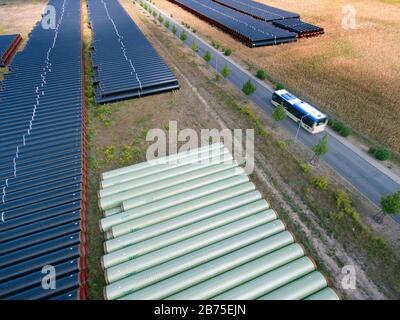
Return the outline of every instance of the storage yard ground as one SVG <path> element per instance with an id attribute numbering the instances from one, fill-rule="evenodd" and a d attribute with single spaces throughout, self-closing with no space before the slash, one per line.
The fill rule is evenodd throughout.
<path id="1" fill-rule="evenodd" d="M 154 0 L 155 5 L 167 13 L 172 14 L 176 21 L 186 23 L 197 30 L 197 33 L 207 40 L 219 42 L 222 47 L 230 47 L 233 51 L 232 58 L 255 73 L 258 68 L 264 68 L 269 76 L 303 98 L 319 106 L 322 110 L 343 121 L 362 134 L 386 144 L 394 150 L 400 152 L 400 132 L 398 106 L 400 95 L 400 67 L 398 57 L 395 53 L 400 51 L 400 35 L 397 31 L 400 27 L 400 1 L 360 0 L 345 1 L 339 0 L 310 0 L 306 1 L 286 0 L 257 0 L 263 3 L 299 13 L 304 21 L 324 27 L 325 35 L 315 38 L 301 39 L 297 42 L 282 46 L 275 46 L 253 49 L 247 48 L 224 32 L 220 31 L 170 2 L 166 0 Z M 342 6 L 352 5 L 356 10 L 357 30 L 345 30 L 342 26 Z"/>
<path id="2" fill-rule="evenodd" d="M 321 164 L 307 174 L 298 159 L 308 160 L 311 156 L 306 150 L 292 144 L 288 136 L 269 120 L 243 95 L 223 80 L 215 82 L 215 73 L 200 59 L 151 18 L 145 16 L 128 0 L 121 0 L 121 2 L 178 78 L 181 87 L 179 91 L 101 106 L 94 105 L 91 88 L 90 59 L 88 53 L 91 35 L 86 23 L 87 17 L 84 5 L 84 37 L 86 52 L 86 73 L 89 145 L 90 207 L 89 220 L 90 244 L 89 263 L 90 277 L 89 284 L 91 299 L 102 299 L 104 284 L 104 275 L 100 265 L 100 259 L 103 254 L 103 237 L 98 225 L 101 213 L 98 207 L 97 196 L 100 173 L 109 170 L 145 160 L 145 151 L 148 144 L 144 142 L 148 130 L 154 128 L 169 130 L 169 120 L 177 120 L 179 129 L 192 128 L 198 131 L 202 128 L 256 128 L 256 154 L 257 170 L 251 177 L 258 188 L 308 252 L 318 263 L 319 269 L 328 276 L 343 298 L 366 299 L 371 298 L 382 299 L 387 298 L 398 299 L 400 295 L 400 279 L 398 271 L 400 267 L 399 242 L 400 227 L 388 218 L 381 227 L 371 221 L 376 210 L 334 173 Z M 317 45 L 324 37 L 299 42 L 291 47 L 264 48 L 276 54 L 267 56 L 259 52 L 265 58 L 275 57 L 277 66 L 280 59 L 294 50 L 308 50 L 302 46 Z M 357 272 L 357 290 L 342 290 L 340 286 L 342 276 L 341 268 L 348 264 L 355 265 Z M 311 23 L 321 23 L 319 19 L 310 17 L 310 12 L 293 5 L 294 1 L 272 1 L 271 4 L 284 3 L 284 8 L 300 12 Z M 312 176 L 327 176 L 330 182 L 328 190 L 318 190 L 309 182 Z M 25 2 L 11 7 L 18 7 L 18 11 L 30 13 L 32 4 Z M 352 199 L 354 204 L 349 207 L 340 195 L 337 190 L 344 190 Z M 352 216 L 342 215 L 344 202 L 348 211 L 355 209 L 360 213 L 360 220 L 354 210 Z M 7 33 L 22 32 L 11 24 Z M 223 43 L 236 50 L 234 41 Z M 201 34 L 200 25 L 193 24 Z M 287 75 L 288 79 L 298 79 Z M 31 28 L 36 20 L 32 19 Z M 182 20 L 191 23 L 188 18 Z"/>

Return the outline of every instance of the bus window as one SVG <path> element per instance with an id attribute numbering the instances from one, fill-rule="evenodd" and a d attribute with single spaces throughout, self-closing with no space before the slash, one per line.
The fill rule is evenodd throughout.
<path id="1" fill-rule="evenodd" d="M 280 104 L 282 102 L 282 98 L 280 97 L 275 93 L 272 95 L 272 100 L 277 103 Z"/>
<path id="2" fill-rule="evenodd" d="M 315 123 L 312 119 L 307 116 L 305 117 L 304 117 L 302 122 L 308 126 L 311 127 L 313 127 L 314 123 Z"/>

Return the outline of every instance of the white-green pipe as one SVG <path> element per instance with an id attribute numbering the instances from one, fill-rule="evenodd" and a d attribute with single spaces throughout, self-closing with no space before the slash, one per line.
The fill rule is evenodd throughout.
<path id="1" fill-rule="evenodd" d="M 166 280 L 164 284 L 171 288 L 164 288 L 154 291 L 157 299 L 166 298 L 172 300 L 189 300 L 206 300 L 268 272 L 273 270 L 299 258 L 305 255 L 301 245 L 294 243 L 271 253 L 268 253 L 254 260 L 228 271 L 225 269 L 221 270 L 223 273 L 215 277 L 214 269 L 211 275 L 209 270 L 204 268 L 199 267 L 198 270 L 193 269 L 187 271 L 185 276 L 179 275 Z M 175 278 L 176 284 L 171 281 Z M 151 288 L 148 287 L 142 290 L 147 290 Z M 170 295 L 175 292 L 179 292 L 171 296 Z M 153 293 L 149 299 L 153 299 Z M 180 290 L 188 288 L 182 291 Z"/>
<path id="2" fill-rule="evenodd" d="M 323 275 L 319 272 L 315 271 L 285 286 L 274 291 L 259 298 L 261 300 L 300 300 L 319 291 L 327 286 L 327 282 Z"/>
<path id="3" fill-rule="evenodd" d="M 103 211 L 103 213 L 105 217 L 108 216 L 119 213 L 123 212 L 122 211 L 121 207 L 117 207 L 113 208 Z"/>
<path id="4" fill-rule="evenodd" d="M 167 246 L 219 227 L 246 217 L 259 212 L 263 212 L 270 217 L 269 221 L 276 220 L 276 214 L 272 209 L 266 210 L 264 205 L 256 207 L 248 208 L 240 208 L 232 210 L 197 222 L 152 238 L 129 246 L 105 255 L 102 258 L 102 264 L 103 268 L 108 268 L 145 254 Z"/>
<path id="5" fill-rule="evenodd" d="M 127 175 L 122 177 L 121 181 L 111 186 L 105 187 L 101 190 L 98 191 L 98 196 L 102 198 L 126 191 L 135 188 L 149 184 L 154 184 L 166 179 L 170 179 L 185 174 L 205 168 L 210 167 L 214 165 L 223 163 L 227 165 L 227 168 L 231 166 L 228 165 L 234 165 L 236 164 L 231 155 L 228 153 L 223 157 L 227 159 L 220 160 L 220 156 L 213 158 L 209 159 L 208 158 L 209 162 L 204 161 L 200 163 L 191 163 L 174 168 L 171 166 L 164 171 L 148 175 L 144 177 L 137 178 L 127 179 Z"/>
<path id="6" fill-rule="evenodd" d="M 267 251 L 264 250 L 273 250 L 292 242 L 294 241 L 289 232 L 284 231 L 284 226 L 282 222 L 278 220 L 260 226 L 231 237 L 185 255 L 168 261 L 108 285 L 105 287 L 104 296 L 108 299 L 115 299 L 162 280 L 179 273 L 223 256 L 228 254 L 233 260 L 236 257 L 245 256 L 250 259 Z"/>
<path id="7" fill-rule="evenodd" d="M 101 188 L 105 188 L 113 186 L 120 183 L 129 181 L 133 179 L 138 179 L 146 177 L 150 175 L 161 174 L 172 169 L 181 167 L 188 164 L 192 164 L 207 163 L 212 164 L 212 161 L 224 162 L 226 158 L 227 159 L 232 157 L 228 149 L 223 147 L 221 148 L 212 150 L 211 154 L 208 149 L 203 151 L 203 152 L 186 157 L 175 161 L 162 163 L 155 165 L 147 167 L 143 169 L 117 176 L 101 181 Z"/>
<path id="8" fill-rule="evenodd" d="M 227 238 L 256 227 L 269 221 L 270 217 L 264 213 L 259 213 L 231 223 L 182 241 L 164 248 L 148 253 L 137 258 L 107 269 L 105 273 L 106 281 L 110 283 L 149 268 L 166 261 L 170 260 Z"/>
<path id="9" fill-rule="evenodd" d="M 187 271 L 137 291 L 128 296 L 129 299 L 138 300 L 149 300 L 164 299 L 179 292 L 181 293 L 178 297 L 171 297 L 171 299 L 181 299 L 185 300 L 192 299 L 197 299 L 187 291 L 183 293 L 179 291 L 189 288 L 198 284 L 206 284 L 202 286 L 204 296 L 212 297 L 219 293 L 241 284 L 256 277 L 301 257 L 305 254 L 300 246 L 294 245 L 279 250 L 273 253 L 266 254 L 239 267 L 235 268 L 236 264 L 229 259 L 224 258 L 220 264 L 209 263 Z M 206 281 L 211 278 L 214 281 Z M 197 295 L 201 294 L 196 290 Z"/>
<path id="10" fill-rule="evenodd" d="M 223 164 L 211 167 L 203 172 L 210 170 L 209 174 L 200 177 L 192 180 L 191 178 L 186 180 L 184 180 L 177 185 L 173 185 L 169 187 L 155 192 L 151 194 L 150 198 L 154 201 L 160 199 L 171 196 L 176 195 L 180 196 L 182 193 L 199 188 L 203 186 L 210 185 L 217 182 L 226 181 L 230 178 L 234 179 L 239 176 L 242 178 L 246 178 L 246 182 L 250 179 L 244 173 L 243 169 L 239 167 L 232 167 L 229 165 Z M 124 211 L 131 209 L 148 202 L 149 201 L 141 201 L 137 198 L 131 198 L 122 202 L 121 207 Z M 195 173 L 190 173 L 193 175 Z"/>
<path id="11" fill-rule="evenodd" d="M 190 201 L 182 204 L 180 210 L 187 208 L 188 212 L 173 218 L 169 218 L 168 212 L 173 213 L 175 216 L 176 211 L 173 212 L 169 209 L 159 211 L 158 214 L 165 212 L 167 210 L 166 214 L 159 216 L 163 219 L 168 218 L 168 220 L 159 222 L 143 228 L 131 233 L 106 241 L 104 245 L 104 249 L 106 253 L 112 252 L 130 245 L 155 237 L 159 235 L 185 226 L 235 208 L 243 206 L 248 207 L 263 206 L 267 209 L 269 207 L 268 203 L 264 200 L 258 191 L 254 191 L 245 194 L 209 205 L 207 202 L 206 205 L 201 204 L 202 205 L 200 209 L 194 210 L 191 208 L 198 208 L 194 204 L 194 202 L 199 202 L 199 200 Z"/>
<path id="12" fill-rule="evenodd" d="M 138 211 L 137 214 L 139 217 L 124 223 L 119 224 L 113 227 L 108 231 L 112 237 L 116 238 L 123 235 L 137 231 L 137 230 L 178 216 L 188 212 L 205 206 L 207 203 L 211 205 L 219 201 L 226 200 L 255 190 L 254 184 L 247 182 L 248 183 L 239 184 L 229 188 L 225 188 L 226 184 L 219 190 L 204 195 L 204 193 L 196 194 L 191 198 L 177 205 L 169 206 L 164 200 L 152 206 L 141 207 L 141 210 L 131 209 Z M 188 202 L 191 207 L 186 206 Z"/>
<path id="13" fill-rule="evenodd" d="M 315 270 L 315 265 L 309 258 L 303 257 L 254 279 L 239 286 L 229 290 L 212 298 L 215 300 L 253 300 L 258 298 L 301 277 Z"/>
<path id="14" fill-rule="evenodd" d="M 340 299 L 334 290 L 328 287 L 326 288 L 321 290 L 306 298 L 305 300 L 340 300 Z"/>
<path id="15" fill-rule="evenodd" d="M 164 194 L 161 192 L 154 192 L 150 198 L 150 194 L 147 199 L 141 198 L 137 200 L 140 206 L 129 209 L 121 213 L 106 217 L 100 220 L 100 227 L 104 232 L 114 226 L 125 223 L 129 221 L 151 213 L 157 211 L 172 207 L 188 201 L 209 195 L 213 193 L 240 185 L 248 191 L 254 190 L 255 186 L 250 182 L 246 176 L 238 175 L 226 179 L 201 186 L 197 188 L 190 188 L 189 191 L 176 194 L 172 191 L 169 193 Z M 147 200 L 146 202 L 142 200 Z"/>
<path id="16" fill-rule="evenodd" d="M 212 145 L 208 145 L 200 148 L 178 153 L 165 157 L 159 158 L 145 162 L 122 168 L 106 172 L 104 172 L 101 177 L 103 181 L 114 177 L 138 171 L 146 168 L 161 164 L 172 163 L 178 160 L 194 155 L 205 152 L 209 152 L 212 154 L 215 149 L 219 150 L 224 145 L 221 143 L 217 143 Z"/>
<path id="17" fill-rule="evenodd" d="M 104 210 L 119 206 L 124 210 L 130 209 L 127 207 L 122 206 L 122 202 L 136 197 L 143 196 L 144 199 L 152 197 L 149 194 L 162 190 L 180 192 L 185 186 L 188 187 L 195 185 L 203 185 L 204 183 L 205 177 L 210 177 L 210 180 L 218 181 L 215 179 L 222 179 L 219 177 L 226 177 L 236 175 L 243 174 L 243 170 L 238 170 L 235 164 L 219 164 L 204 168 L 189 173 L 163 180 L 153 184 L 151 183 L 143 186 L 139 186 L 122 192 L 99 199 L 99 207 Z M 128 204 L 134 205 L 131 200 Z"/>

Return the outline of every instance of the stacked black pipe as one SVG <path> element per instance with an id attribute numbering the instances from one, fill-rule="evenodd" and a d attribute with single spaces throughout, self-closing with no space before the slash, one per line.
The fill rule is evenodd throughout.
<path id="1" fill-rule="evenodd" d="M 136 97 L 178 89 L 179 85 L 177 79 L 117 0 L 89 0 L 88 5 L 90 22 L 93 33 L 92 60 L 94 75 L 95 99 L 97 103 L 103 103 Z"/>
<path id="2" fill-rule="evenodd" d="M 298 38 L 311 37 L 324 34 L 324 29 L 320 27 L 304 22 L 300 20 L 300 15 L 296 13 L 287 11 L 251 0 L 211 0 L 227 8 L 232 9 L 259 20 L 265 21 L 266 23 L 275 25 L 277 27 L 296 33 Z"/>
<path id="3" fill-rule="evenodd" d="M 55 7 L 56 17 L 55 29 L 49 24 L 36 24 L 23 51 L 18 53 L 10 66 L 11 72 L 5 75 L 0 94 L 0 299 L 86 299 L 87 264 L 86 259 L 87 230 L 86 223 L 87 183 L 84 95 L 81 20 L 81 0 L 52 0 L 48 3 Z"/>
<path id="4" fill-rule="evenodd" d="M 243 13 L 250 16 L 254 17 L 254 18 L 268 22 L 292 18 L 298 18 L 300 17 L 298 13 L 291 12 L 274 7 L 270 6 L 250 0 L 213 0 L 213 1 L 222 5 Z"/>
<path id="5" fill-rule="evenodd" d="M 299 19 L 284 19 L 286 20 L 282 20 L 274 21 L 273 24 L 281 28 L 297 33 L 299 38 L 312 37 L 324 34 L 324 29 L 318 26 L 304 22 Z"/>
<path id="6" fill-rule="evenodd" d="M 296 34 L 282 29 L 254 18 L 245 14 L 225 6 L 219 4 L 210 0 L 169 0 L 202 19 L 226 32 L 243 42 L 250 47 L 255 47 L 279 44 L 296 41 Z"/>
<path id="7" fill-rule="evenodd" d="M 18 34 L 13 34 L 15 35 L 0 35 L 0 67 L 3 67 L 10 63 L 17 50 L 19 45 L 22 41 L 22 37 Z"/>

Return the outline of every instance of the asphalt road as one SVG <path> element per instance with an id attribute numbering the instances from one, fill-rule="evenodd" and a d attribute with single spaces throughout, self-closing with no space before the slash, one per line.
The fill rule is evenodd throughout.
<path id="1" fill-rule="evenodd" d="M 381 197 L 396 192 L 400 190 L 400 184 L 391 177 L 362 157 L 360 153 L 353 150 L 350 146 L 343 143 L 332 133 L 328 129 L 329 152 L 321 158 L 324 161 L 352 185 L 363 195 L 378 207 L 380 207 L 380 201 Z M 178 31 L 177 37 L 184 29 L 188 37 L 185 42 L 190 48 L 194 40 L 199 48 L 198 55 L 203 56 L 209 50 L 212 54 L 212 59 L 209 64 L 216 70 L 221 71 L 226 63 L 231 71 L 228 80 L 241 90 L 242 86 L 247 80 L 251 80 L 256 87 L 256 92 L 252 94 L 249 98 L 270 116 L 273 110 L 271 99 L 273 89 L 268 86 L 230 59 L 203 40 L 183 27 L 169 16 L 147 2 L 148 6 L 150 6 L 163 16 L 171 22 L 170 29 L 175 25 Z M 319 141 L 324 133 L 313 135 L 308 133 L 304 130 L 300 129 L 297 141 L 311 148 Z M 298 125 L 292 120 L 286 119 L 281 123 L 285 128 L 295 136 L 297 131 Z M 400 224 L 400 215 L 393 218 Z"/>

